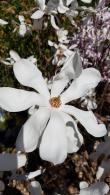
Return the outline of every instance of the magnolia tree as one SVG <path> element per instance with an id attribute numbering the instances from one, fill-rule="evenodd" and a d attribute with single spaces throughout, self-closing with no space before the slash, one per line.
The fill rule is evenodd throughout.
<path id="1" fill-rule="evenodd" d="M 18 35 L 21 39 L 21 43 L 26 36 L 33 36 L 33 32 L 39 36 L 40 32 L 47 29 L 48 32 L 50 25 L 54 33 L 55 39 L 52 39 L 51 31 L 47 33 L 51 34 L 48 39 L 46 36 L 47 45 L 51 52 L 50 60 L 53 71 L 50 77 L 45 77 L 39 66 L 39 60 L 32 55 L 27 57 L 21 55 L 21 53 L 16 52 L 16 47 L 9 51 L 9 57 L 5 58 L 6 59 L 1 58 L 1 63 L 13 68 L 13 72 L 15 77 L 22 87 L 18 88 L 6 86 L 0 86 L 0 107 L 3 112 L 17 113 L 25 110 L 28 114 L 28 118 L 22 126 L 16 139 L 15 147 L 15 151 L 11 153 L 4 152 L 0 154 L 0 172 L 11 171 L 11 176 L 7 176 L 9 181 L 15 180 L 28 182 L 27 184 L 30 194 L 35 195 L 41 195 L 43 192 L 40 184 L 36 179 L 37 176 L 42 175 L 46 171 L 43 169 L 39 169 L 34 171 L 28 172 L 24 169 L 22 174 L 17 173 L 17 169 L 21 169 L 28 164 L 28 154 L 38 149 L 40 158 L 44 161 L 50 162 L 54 166 L 59 165 L 65 162 L 69 153 L 70 154 L 77 153 L 84 144 L 84 141 L 88 135 L 92 135 L 96 139 L 106 136 L 102 143 L 97 146 L 96 151 L 91 154 L 89 160 L 97 160 L 102 154 L 103 157 L 100 165 L 95 173 L 95 180 L 89 182 L 85 181 L 79 182 L 79 190 L 76 194 L 83 195 L 93 195 L 91 194 L 103 195 L 109 193 L 109 187 L 107 183 L 103 183 L 106 176 L 110 170 L 109 153 L 109 140 L 108 129 L 103 122 L 96 117 L 92 110 L 97 109 L 98 105 L 97 105 L 95 89 L 101 81 L 106 80 L 109 84 L 109 75 L 110 71 L 108 65 L 110 61 L 109 55 L 110 27 L 110 20 L 109 3 L 105 0 L 100 0 L 93 8 L 91 0 L 82 0 L 81 4 L 75 0 L 51 0 L 47 1 L 43 0 L 35 0 L 36 6 L 32 11 L 28 12 L 31 19 L 31 24 L 26 23 L 26 20 L 24 15 L 20 13 L 18 17 L 19 23 L 12 33 L 18 33 Z M 75 30 L 72 33 L 59 23 L 63 18 L 68 21 L 68 25 Z M 4 19 L 0 19 L 0 25 L 4 28 L 9 24 Z M 1 179 L 0 188 L 1 195 L 5 189 L 5 185 Z M 2 111 L 0 120 L 4 120 Z M 101 182 L 98 181 L 99 178 L 103 178 Z M 41 65 L 45 68 L 45 63 Z M 104 68 L 101 67 L 103 63 Z"/>

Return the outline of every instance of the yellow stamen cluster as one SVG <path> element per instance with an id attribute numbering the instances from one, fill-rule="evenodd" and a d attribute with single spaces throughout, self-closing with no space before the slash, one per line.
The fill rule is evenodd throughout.
<path id="1" fill-rule="evenodd" d="M 61 102 L 60 97 L 54 97 L 49 100 L 51 106 L 57 108 L 59 108 L 61 104 Z"/>

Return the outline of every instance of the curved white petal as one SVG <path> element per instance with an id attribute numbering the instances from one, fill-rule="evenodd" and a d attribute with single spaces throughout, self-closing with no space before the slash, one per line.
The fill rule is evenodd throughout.
<path id="1" fill-rule="evenodd" d="M 40 169 L 29 173 L 28 175 L 27 173 L 27 177 L 28 181 L 30 179 L 32 179 L 42 174 L 42 171 Z"/>
<path id="2" fill-rule="evenodd" d="M 66 131 L 65 133 L 66 128 L 63 120 L 60 113 L 56 111 L 52 111 L 51 113 L 51 117 L 49 122 L 46 128 L 42 137 L 41 143 L 40 146 L 40 157 L 44 160 L 51 162 L 56 165 L 57 164 L 63 163 L 67 156 L 67 144 Z"/>
<path id="3" fill-rule="evenodd" d="M 26 23 L 22 24 L 21 24 L 19 28 L 19 34 L 20 36 L 24 36 L 25 35 L 27 31 L 27 28 L 25 24 Z"/>
<path id="4" fill-rule="evenodd" d="M 64 5 L 62 0 L 59 0 L 58 12 L 62 14 L 69 10 L 69 8 L 65 6 Z"/>
<path id="5" fill-rule="evenodd" d="M 54 29 L 59 30 L 59 27 L 57 25 L 55 21 L 55 18 L 52 14 L 51 17 L 51 24 Z"/>
<path id="6" fill-rule="evenodd" d="M 99 180 L 102 176 L 104 172 L 104 168 L 100 166 L 99 165 L 96 175 L 97 180 Z"/>
<path id="7" fill-rule="evenodd" d="M 20 22 L 20 23 L 25 22 L 25 19 L 23 15 L 19 15 L 18 18 Z"/>
<path id="8" fill-rule="evenodd" d="M 29 108 L 34 105 L 46 106 L 48 103 L 49 102 L 45 100 L 45 98 L 35 92 L 27 91 L 20 89 L 11 88 L 7 87 L 1 87 L 0 90 L 0 107 L 1 107 L 5 110 L 11 112 L 17 112 L 25 110 Z"/>
<path id="9" fill-rule="evenodd" d="M 38 144 L 39 139 L 49 119 L 50 115 L 50 111 L 47 109 L 43 108 L 39 108 L 39 110 L 34 113 L 26 122 L 23 126 L 18 135 L 16 142 L 16 146 L 17 150 L 18 150 L 26 152 L 31 152 L 36 149 L 36 148 Z"/>
<path id="10" fill-rule="evenodd" d="M 33 182 L 30 182 L 29 187 L 30 195 L 42 195 L 42 190 L 39 182 L 35 181 L 31 181 Z"/>
<path id="11" fill-rule="evenodd" d="M 80 0 L 84 3 L 91 3 L 93 1 L 91 0 Z"/>
<path id="12" fill-rule="evenodd" d="M 64 65 L 61 69 L 60 73 L 58 73 L 55 77 L 51 90 L 51 97 L 55 96 L 59 96 L 60 94 L 64 89 L 66 87 L 70 80 L 75 78 L 76 77 L 77 77 L 81 74 L 82 70 L 81 62 L 80 57 L 77 51 L 76 53 L 74 52 L 72 52 L 71 56 L 68 58 L 64 64 Z"/>
<path id="13" fill-rule="evenodd" d="M 83 181 L 82 182 L 81 181 L 79 185 L 80 189 L 88 188 L 87 187 L 89 186 L 87 182 Z"/>
<path id="14" fill-rule="evenodd" d="M 43 10 L 45 9 L 45 4 L 46 0 L 37 0 L 37 3 L 42 11 Z"/>
<path id="15" fill-rule="evenodd" d="M 68 78 L 64 77 L 60 79 L 58 77 L 58 81 L 57 79 L 54 80 L 51 88 L 51 97 L 56 97 L 60 95 L 60 94 L 64 89 L 69 81 Z"/>
<path id="16" fill-rule="evenodd" d="M 91 185 L 91 186 L 80 190 L 80 194 L 78 195 L 94 195 L 92 194 L 97 195 L 104 195 L 108 193 L 109 189 L 109 187 L 106 183 L 102 182 L 98 182 Z"/>
<path id="17" fill-rule="evenodd" d="M 107 132 L 106 128 L 104 124 L 98 124 L 97 120 L 95 116 L 92 111 L 83 111 L 73 106 L 66 105 L 62 105 L 62 107 L 60 107 L 60 110 L 74 116 L 84 127 L 87 131 L 87 132 L 95 137 L 100 137 L 104 136 Z"/>
<path id="18" fill-rule="evenodd" d="M 15 50 L 10 50 L 9 55 L 10 53 L 10 56 L 15 62 L 20 60 L 21 59 L 17 52 L 13 51 Z"/>
<path id="19" fill-rule="evenodd" d="M 65 73 L 65 76 L 68 76 L 69 80 L 79 77 L 82 71 L 82 64 L 80 56 L 78 52 L 72 52 L 71 54 L 64 64 L 64 65 L 61 70 L 61 73 Z"/>
<path id="20" fill-rule="evenodd" d="M 67 90 L 61 95 L 61 99 L 63 103 L 66 103 L 79 98 L 83 96 L 91 89 L 96 87 L 97 85 L 101 80 L 101 76 L 99 71 L 94 68 L 88 68 L 83 70 L 81 75 L 76 79 L 75 79 Z"/>
<path id="21" fill-rule="evenodd" d="M 0 19 L 0 25 L 3 25 L 1 26 L 6 25 L 8 24 L 8 22 L 2 19 Z"/>
<path id="22" fill-rule="evenodd" d="M 69 6 L 72 2 L 73 1 L 75 0 L 67 0 L 66 2 L 66 6 Z"/>
<path id="23" fill-rule="evenodd" d="M 31 18 L 34 19 L 39 19 L 43 17 L 44 13 L 42 10 L 38 10 L 32 14 Z"/>
<path id="24" fill-rule="evenodd" d="M 83 142 L 83 138 L 79 131 L 78 132 L 78 128 L 77 125 L 75 121 L 71 116 L 67 114 L 62 112 L 62 116 L 64 120 L 66 127 L 67 140 L 68 144 L 68 153 L 70 153 L 77 152 L 81 146 Z"/>
<path id="25" fill-rule="evenodd" d="M 15 170 L 25 165 L 26 164 L 26 160 L 27 160 L 25 155 L 23 154 L 9 154 L 5 153 L 3 154 L 4 153 L 0 154 L 0 171 L 6 171 Z"/>
<path id="26" fill-rule="evenodd" d="M 31 87 L 38 91 L 39 93 L 48 98 L 49 98 L 49 93 L 46 82 L 45 81 L 43 77 L 42 78 L 42 74 L 38 68 L 31 62 L 27 59 L 21 59 L 20 61 L 15 63 L 13 67 L 14 72 L 15 76 L 20 83 L 25 86 Z"/>
<path id="27" fill-rule="evenodd" d="M 96 175 L 96 178 L 99 179 L 102 177 L 104 179 L 110 172 L 110 159 L 104 159 L 101 163 L 99 167 L 98 168 Z"/>

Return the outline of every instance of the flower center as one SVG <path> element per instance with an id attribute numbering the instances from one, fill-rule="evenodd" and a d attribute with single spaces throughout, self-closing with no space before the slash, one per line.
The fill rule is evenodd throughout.
<path id="1" fill-rule="evenodd" d="M 61 102 L 60 97 L 54 97 L 49 100 L 51 106 L 57 108 L 59 108 L 61 104 Z"/>

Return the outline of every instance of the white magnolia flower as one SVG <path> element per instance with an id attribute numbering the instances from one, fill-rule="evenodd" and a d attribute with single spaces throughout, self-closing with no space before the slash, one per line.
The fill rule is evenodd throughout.
<path id="1" fill-rule="evenodd" d="M 63 0 L 59 0 L 58 8 L 58 12 L 62 14 L 66 13 L 69 9 L 66 5 L 65 7 Z M 70 3 L 72 2 L 67 2 L 68 5 L 72 4 Z"/>
<path id="2" fill-rule="evenodd" d="M 26 160 L 27 160 L 25 155 L 20 153 L 14 154 L 5 153 L 1 153 L 0 156 L 0 171 L 6 171 L 15 170 L 25 165 L 26 164 Z"/>
<path id="3" fill-rule="evenodd" d="M 77 23 L 76 23 L 74 18 L 78 16 L 78 4 L 77 0 L 73 0 L 71 3 L 71 4 L 68 11 L 65 13 L 66 17 L 68 17 L 69 21 L 70 19 L 71 24 L 75 26 L 76 27 L 77 27 Z"/>
<path id="4" fill-rule="evenodd" d="M 0 25 L 3 26 L 8 24 L 8 22 L 2 19 L 0 19 Z"/>
<path id="5" fill-rule="evenodd" d="M 46 5 L 45 4 L 45 0 L 39 0 L 41 1 L 38 0 L 37 2 L 39 6 L 39 10 L 38 10 L 32 14 L 31 18 L 34 19 L 41 19 L 45 13 L 45 9 Z"/>
<path id="6" fill-rule="evenodd" d="M 36 30 L 41 30 L 43 25 L 43 17 L 44 15 L 48 15 L 49 17 L 55 15 L 59 13 L 64 14 L 69 18 L 72 23 L 73 21 L 73 17 L 77 15 L 76 11 L 74 11 L 74 10 L 76 6 L 76 1 L 78 0 L 67 0 L 66 4 L 63 0 L 49 0 L 46 6 L 46 1 L 44 0 L 38 0 L 36 1 L 39 7 L 39 9 L 33 13 L 31 17 L 34 21 L 33 28 Z M 67 7 L 71 5 L 72 3 L 71 10 L 70 9 L 70 8 Z M 47 27 L 47 22 L 46 25 Z M 69 9 L 70 11 L 69 13 Z"/>
<path id="7" fill-rule="evenodd" d="M 109 191 L 109 187 L 106 183 L 102 182 L 98 182 L 94 184 L 92 184 L 92 185 L 88 187 L 88 183 L 86 182 L 80 182 L 80 194 L 78 195 L 104 195 L 108 193 Z"/>
<path id="8" fill-rule="evenodd" d="M 52 27 L 56 30 L 57 38 L 58 36 L 58 41 L 61 43 L 68 43 L 69 41 L 67 36 L 68 34 L 68 30 L 64 30 L 63 28 L 59 28 L 55 21 L 55 18 L 52 14 L 51 17 L 51 23 Z"/>
<path id="9" fill-rule="evenodd" d="M 20 89 L 16 89 L 8 87 L 0 87 L 0 106 L 4 109 L 10 112 L 17 112 L 25 110 L 33 106 L 39 107 L 37 111 L 29 118 L 23 126 L 17 138 L 16 145 L 17 149 L 21 151 L 30 152 L 34 151 L 39 145 L 40 157 L 45 160 L 49 161 L 55 164 L 61 163 L 67 158 L 67 153 L 71 153 L 76 152 L 79 148 L 83 141 L 83 137 L 78 130 L 77 123 L 72 117 L 73 116 L 80 122 L 87 131 L 87 132 L 96 137 L 100 137 L 106 135 L 106 129 L 104 124 L 98 124 L 97 120 L 92 112 L 93 111 L 83 111 L 73 106 L 66 104 L 81 97 L 89 90 L 97 86 L 101 79 L 99 71 L 93 68 L 89 68 L 82 70 L 81 74 L 75 73 L 75 69 L 77 70 L 78 62 L 77 55 L 75 55 L 75 61 L 71 60 L 64 65 L 60 73 L 56 77 L 51 88 L 51 91 L 49 91 L 45 80 L 43 79 L 42 74 L 38 68 L 31 62 L 27 59 L 20 59 L 15 63 L 13 67 L 14 73 L 17 79 L 22 85 L 30 87 L 34 89 L 34 91 L 28 91 Z M 67 89 L 67 87 L 70 82 L 70 86 Z M 69 81 L 74 78 L 73 82 Z M 75 78 L 75 74 L 79 77 Z"/>
<path id="10" fill-rule="evenodd" d="M 24 37 L 28 30 L 28 26 L 26 25 L 24 16 L 20 15 L 19 14 L 19 18 L 18 16 L 20 22 L 19 31 L 19 35 L 23 37 Z"/>
<path id="11" fill-rule="evenodd" d="M 11 66 L 14 65 L 15 62 L 20 60 L 20 56 L 14 51 L 12 49 L 9 53 L 10 55 L 11 56 L 5 59 L 6 60 L 1 60 L 1 61 L 3 64 Z M 32 55 L 31 57 L 30 55 L 27 59 L 31 62 L 35 64 L 37 64 L 37 59 Z"/>
<path id="12" fill-rule="evenodd" d="M 45 14 L 49 15 L 53 14 L 57 14 L 57 12 L 62 13 L 62 14 L 69 10 L 69 8 L 64 5 L 63 0 L 59 0 L 54 2 L 55 1 L 49 1 L 46 6 L 46 1 L 44 0 L 37 0 L 37 4 L 39 5 L 39 9 L 35 12 L 32 14 L 31 18 L 34 19 L 41 19 L 44 15 Z"/>
<path id="13" fill-rule="evenodd" d="M 73 51 L 69 50 L 67 46 L 63 44 L 59 43 L 60 44 L 57 44 L 49 40 L 48 43 L 48 45 L 55 48 L 56 50 L 55 54 L 54 55 L 54 59 L 53 57 L 52 64 L 55 65 L 60 66 L 64 64 L 64 63 L 73 53 Z"/>

